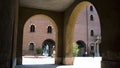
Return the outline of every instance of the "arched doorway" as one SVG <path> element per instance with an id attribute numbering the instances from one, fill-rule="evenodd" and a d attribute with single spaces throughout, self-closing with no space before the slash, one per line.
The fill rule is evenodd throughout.
<path id="1" fill-rule="evenodd" d="M 48 56 L 52 56 L 53 50 L 55 50 L 55 41 L 51 39 L 46 39 L 42 44 L 43 55 L 45 53 L 45 49 L 49 49 L 48 50 L 48 53 L 47 51 Z M 47 47 L 48 47 L 49 48 L 47 48 Z"/>
<path id="2" fill-rule="evenodd" d="M 86 51 L 86 45 L 84 41 L 80 40 L 76 41 L 77 46 L 78 44 L 78 49 L 79 49 L 77 54 L 78 58 L 80 56 L 87 56 Z"/>
<path id="3" fill-rule="evenodd" d="M 99 17 L 97 12 L 94 6 L 94 5 L 87 1 L 82 1 L 84 2 L 80 2 L 73 10 L 68 20 L 68 23 L 65 28 L 65 46 L 66 44 L 65 49 L 65 57 L 66 55 L 65 62 L 63 63 L 67 64 L 68 63 L 67 60 L 68 62 L 71 58 L 72 60 L 72 53 L 73 43 L 77 41 L 75 40 L 79 40 L 79 39 L 84 41 L 86 45 L 86 50 L 88 55 L 90 55 L 90 44 L 94 42 L 95 43 L 97 39 L 97 36 L 101 37 L 101 30 Z M 68 61 L 68 56 L 69 58 L 69 59 Z M 99 41 L 101 40 L 100 38 Z M 71 62 L 72 64 L 72 61 Z"/>

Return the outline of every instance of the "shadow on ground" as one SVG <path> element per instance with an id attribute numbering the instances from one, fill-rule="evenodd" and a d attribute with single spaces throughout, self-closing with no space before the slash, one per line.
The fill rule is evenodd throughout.
<path id="1" fill-rule="evenodd" d="M 58 68 L 56 67 L 60 65 L 50 64 L 43 64 L 39 65 L 17 65 L 16 68 Z"/>

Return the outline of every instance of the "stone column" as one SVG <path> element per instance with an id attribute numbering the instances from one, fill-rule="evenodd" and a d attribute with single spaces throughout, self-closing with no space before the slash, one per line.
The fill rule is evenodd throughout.
<path id="1" fill-rule="evenodd" d="M 15 19 L 16 11 L 16 7 L 15 9 L 16 5 L 15 7 L 16 4 L 15 4 L 17 0 L 0 0 L 0 68 L 12 68 L 13 59 L 13 55 L 14 47 L 13 49 L 14 45 L 14 24 L 16 21 L 15 22 L 16 17 Z"/>
<path id="2" fill-rule="evenodd" d="M 64 57 L 63 64 L 68 65 L 74 64 L 73 63 L 74 58 L 72 53 L 73 51 L 73 26 L 71 25 L 72 26 L 68 25 L 68 29 L 65 30 L 64 35 Z M 69 29 L 70 28 L 72 29 Z"/>
<path id="3" fill-rule="evenodd" d="M 95 57 L 99 57 L 100 56 L 99 51 L 99 44 L 97 44 L 94 46 L 95 50 L 94 48 Z"/>
<path id="4" fill-rule="evenodd" d="M 96 44 L 94 47 L 94 55 L 95 57 L 97 53 L 96 52 Z"/>
<path id="5" fill-rule="evenodd" d="M 101 56 L 100 55 L 99 48 L 99 44 L 95 44 L 97 45 L 96 48 L 97 46 L 97 51 L 96 54 L 97 52 L 97 57 Z"/>
<path id="6" fill-rule="evenodd" d="M 56 49 L 56 53 L 55 57 L 56 55 L 55 60 L 55 64 L 62 65 L 63 63 L 63 62 L 64 58 L 63 60 L 64 54 L 64 45 L 63 44 L 64 40 L 62 39 L 64 39 L 63 35 L 64 37 L 63 32 L 64 32 L 63 23 L 59 23 L 58 26 L 58 43 Z"/>

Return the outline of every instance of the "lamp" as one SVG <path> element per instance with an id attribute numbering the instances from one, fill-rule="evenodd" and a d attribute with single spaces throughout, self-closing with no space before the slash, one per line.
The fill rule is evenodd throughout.
<path id="1" fill-rule="evenodd" d="M 101 37 L 102 36 L 98 35 L 97 34 L 95 43 L 100 44 L 101 42 Z"/>

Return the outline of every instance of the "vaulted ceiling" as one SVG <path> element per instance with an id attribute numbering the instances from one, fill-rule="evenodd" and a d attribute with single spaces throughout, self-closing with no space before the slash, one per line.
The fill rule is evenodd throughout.
<path id="1" fill-rule="evenodd" d="M 63 11 L 71 5 L 75 0 L 20 0 L 20 6 L 34 8 L 41 9 L 55 11 Z"/>

